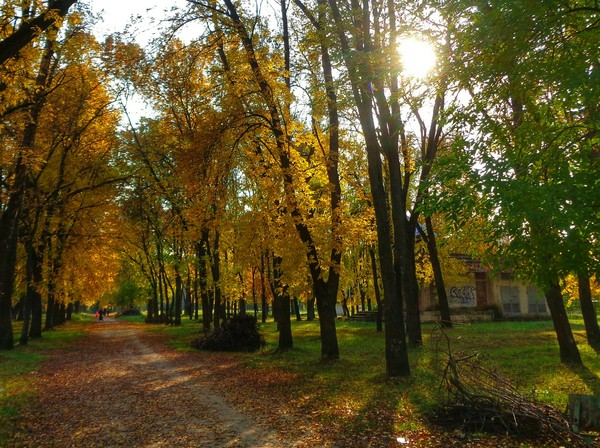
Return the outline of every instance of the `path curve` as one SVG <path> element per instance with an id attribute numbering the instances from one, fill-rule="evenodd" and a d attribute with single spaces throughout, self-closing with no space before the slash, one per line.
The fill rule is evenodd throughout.
<path id="1" fill-rule="evenodd" d="M 10 446 L 23 448 L 28 447 L 144 447 L 271 448 L 290 447 L 275 430 L 259 423 L 229 403 L 211 387 L 210 370 L 193 362 L 181 362 L 187 358 L 178 355 L 156 340 L 157 336 L 145 332 L 137 326 L 109 318 L 102 322 L 95 322 L 82 344 L 63 351 L 39 372 L 40 401 Z"/>

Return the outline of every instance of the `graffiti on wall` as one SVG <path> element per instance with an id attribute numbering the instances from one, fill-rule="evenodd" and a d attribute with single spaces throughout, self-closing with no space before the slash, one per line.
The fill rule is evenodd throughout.
<path id="1" fill-rule="evenodd" d="M 462 286 L 460 287 L 451 287 L 449 291 L 449 301 L 451 305 L 470 306 L 476 306 L 476 288 L 473 286 Z"/>

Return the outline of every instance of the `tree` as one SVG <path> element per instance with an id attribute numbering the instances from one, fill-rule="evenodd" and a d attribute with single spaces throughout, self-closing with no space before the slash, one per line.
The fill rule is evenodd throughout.
<path id="1" fill-rule="evenodd" d="M 464 12 L 467 18 L 457 50 L 463 57 L 460 61 L 462 86 L 470 95 L 470 103 L 462 119 L 474 130 L 455 143 L 455 154 L 469 154 L 460 176 L 472 192 L 461 199 L 462 204 L 484 217 L 490 258 L 543 288 L 559 342 L 561 362 L 582 364 L 566 313 L 561 292 L 561 282 L 569 272 L 581 271 L 579 264 L 592 265 L 595 241 L 594 214 L 583 204 L 598 197 L 598 184 L 589 178 L 589 158 L 596 122 L 590 118 L 597 103 L 590 109 L 590 96 L 597 98 L 598 92 L 591 79 L 594 74 L 587 50 L 593 34 L 588 21 L 578 14 L 589 14 L 581 11 L 572 14 L 557 4 L 523 11 L 522 4 L 491 2 L 484 8 Z M 584 237 L 573 237 L 578 232 Z"/>
<path id="2" fill-rule="evenodd" d="M 46 8 L 41 11 L 38 15 L 32 18 L 30 16 L 30 11 L 35 11 L 35 6 L 29 1 L 14 5 L 13 12 L 19 9 L 24 13 L 18 26 L 14 27 L 9 34 L 0 41 L 0 65 L 5 63 L 8 60 L 17 56 L 21 50 L 33 41 L 46 30 L 53 26 L 59 25 L 62 20 L 67 14 L 70 8 L 78 0 L 49 0 Z M 5 18 L 7 24 L 11 23 L 13 18 Z"/>
<path id="3" fill-rule="evenodd" d="M 270 76 L 272 72 L 260 55 L 265 49 L 256 47 L 251 35 L 233 3 L 225 1 L 226 12 L 214 15 L 214 21 L 219 23 L 219 27 L 232 31 L 232 42 L 239 42 L 243 50 L 244 64 L 233 66 L 228 59 L 224 59 L 223 64 L 227 71 L 228 83 L 236 83 L 236 87 L 240 87 L 236 79 L 237 73 L 245 73 L 258 89 L 258 94 L 250 93 L 253 103 L 243 96 L 243 107 L 256 107 L 246 111 L 248 117 L 262 117 L 258 125 L 270 133 L 270 141 L 260 141 L 258 147 L 260 151 L 258 155 L 264 167 L 277 168 L 280 173 L 280 184 L 283 191 L 283 200 L 278 202 L 280 211 L 287 215 L 306 249 L 306 255 L 318 307 L 322 341 L 322 357 L 334 359 L 340 356 L 335 329 L 335 307 L 339 277 L 338 268 L 341 252 L 339 237 L 340 233 L 334 230 L 339 218 L 335 205 L 338 201 L 339 191 L 335 186 L 335 177 L 337 173 L 337 159 L 334 148 L 329 148 L 331 157 L 326 163 L 332 188 L 328 194 L 331 199 L 332 211 L 333 241 L 329 241 L 329 257 L 321 257 L 315 236 L 310 227 L 311 218 L 310 213 L 304 210 L 305 198 L 298 193 L 302 191 L 309 191 L 311 187 L 301 186 L 303 181 L 299 175 L 301 166 L 313 171 L 312 162 L 301 152 L 302 145 L 294 141 L 297 125 L 289 115 L 289 88 L 280 84 Z M 308 148 L 318 144 L 310 134 L 298 131 L 306 140 Z M 200 2 L 191 2 L 209 11 L 215 11 L 211 6 Z M 285 99 L 280 108 L 277 95 Z M 226 38 L 225 34 L 219 30 L 220 38 Z M 271 158 L 263 151 L 271 152 Z"/>

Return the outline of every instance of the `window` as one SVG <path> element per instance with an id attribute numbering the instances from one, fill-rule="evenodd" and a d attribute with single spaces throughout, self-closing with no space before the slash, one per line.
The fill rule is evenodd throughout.
<path id="1" fill-rule="evenodd" d="M 538 288 L 533 286 L 527 287 L 528 309 L 528 314 L 546 314 L 546 302 L 544 296 Z"/>
<path id="2" fill-rule="evenodd" d="M 504 314 L 521 314 L 520 304 L 519 291 L 518 287 L 514 286 L 501 286 L 501 296 L 502 306 Z"/>

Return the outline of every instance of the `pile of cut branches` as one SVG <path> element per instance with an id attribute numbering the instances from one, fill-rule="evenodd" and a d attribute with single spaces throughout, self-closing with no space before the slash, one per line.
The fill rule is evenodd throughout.
<path id="1" fill-rule="evenodd" d="M 582 437 L 571 430 L 568 420 L 563 413 L 549 405 L 537 402 L 534 398 L 524 395 L 506 378 L 499 374 L 486 357 L 476 353 L 469 354 L 452 352 L 449 337 L 439 329 L 437 350 L 441 380 L 440 388 L 445 396 L 443 407 L 435 416 L 438 423 L 457 426 L 466 431 L 496 433 L 529 438 L 538 437 L 555 439 L 566 443 L 571 447 L 586 446 Z"/>
<path id="2" fill-rule="evenodd" d="M 220 328 L 215 329 L 207 334 L 203 335 L 198 339 L 192 342 L 192 346 L 197 349 L 211 351 L 242 352 L 251 352 L 256 351 L 265 346 L 265 341 L 259 330 L 256 318 L 250 315 L 239 315 L 224 321 Z"/>

